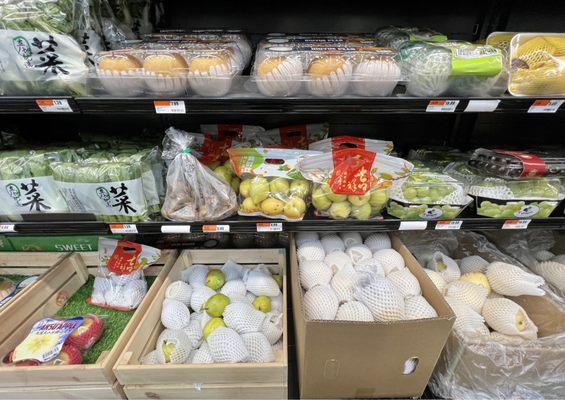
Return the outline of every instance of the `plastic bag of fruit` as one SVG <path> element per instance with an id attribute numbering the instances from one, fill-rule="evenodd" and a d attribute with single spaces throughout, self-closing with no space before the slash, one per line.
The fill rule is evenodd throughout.
<path id="1" fill-rule="evenodd" d="M 236 194 L 230 185 L 218 178 L 210 169 L 199 162 L 196 156 L 192 154 L 194 139 L 193 135 L 183 131 L 169 128 L 163 141 L 163 158 L 171 160 L 166 178 L 167 188 L 165 199 L 162 208 L 162 215 L 166 218 L 176 221 L 210 221 L 224 219 L 234 214 L 237 209 L 237 199 Z"/>
<path id="2" fill-rule="evenodd" d="M 85 353 L 101 338 L 104 328 L 104 317 L 89 314 L 70 318 L 45 318 L 35 323 L 26 338 L 3 358 L 3 364 L 19 367 L 24 366 L 53 365 L 68 365 L 81 364 Z"/>
<path id="3" fill-rule="evenodd" d="M 303 178 L 296 168 L 298 161 L 303 158 L 307 158 L 322 153 L 305 150 L 256 148 L 232 148 L 228 150 L 234 171 L 242 179 L 239 189 L 240 198 L 239 215 L 246 216 L 264 216 L 268 218 L 284 219 L 294 221 L 303 219 L 310 202 L 311 187 L 309 182 Z"/>
<path id="4" fill-rule="evenodd" d="M 100 238 L 98 247 L 99 261 L 99 274 L 95 277 L 92 295 L 86 300 L 91 304 L 121 311 L 127 311 L 137 308 L 143 299 L 147 291 L 147 283 L 144 277 L 143 270 L 157 261 L 160 257 L 162 251 L 152 247 L 122 240 Z"/>
<path id="5" fill-rule="evenodd" d="M 358 148 L 378 153 L 387 154 L 387 155 L 391 153 L 393 149 L 393 142 L 391 141 L 380 140 L 360 138 L 351 136 L 342 135 L 342 136 L 333 137 L 321 140 L 310 144 L 309 149 L 323 152 L 351 148 Z"/>
<path id="6" fill-rule="evenodd" d="M 455 219 L 473 199 L 466 194 L 466 188 L 462 183 L 447 175 L 425 172 L 416 172 L 403 179 L 395 181 L 389 190 L 390 200 L 387 210 L 390 215 L 403 219 L 416 220 L 420 219 L 427 220 Z"/>
<path id="7" fill-rule="evenodd" d="M 352 148 L 333 151 L 302 159 L 298 165 L 299 171 L 305 178 L 314 183 L 312 194 L 312 203 L 315 209 L 315 214 L 321 216 L 327 216 L 333 219 L 346 219 L 351 218 L 363 220 L 378 217 L 388 201 L 388 188 L 394 180 L 407 175 L 413 168 L 412 164 L 402 159 L 357 148 Z"/>

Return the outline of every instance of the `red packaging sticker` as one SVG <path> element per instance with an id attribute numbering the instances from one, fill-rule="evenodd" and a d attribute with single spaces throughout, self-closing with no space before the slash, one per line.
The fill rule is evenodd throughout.
<path id="1" fill-rule="evenodd" d="M 204 142 L 199 149 L 202 155 L 199 157 L 199 161 L 206 165 L 211 164 L 215 162 L 222 161 L 226 160 L 228 158 L 227 153 L 227 149 L 231 148 L 232 142 L 232 137 L 226 137 L 219 139 L 214 139 L 211 134 L 205 134 Z"/>
<path id="2" fill-rule="evenodd" d="M 365 140 L 362 138 L 348 136 L 340 136 L 331 138 L 331 142 L 332 150 L 339 150 L 343 149 L 352 148 L 365 149 Z"/>
<path id="3" fill-rule="evenodd" d="M 279 128 L 280 139 L 281 141 L 281 145 L 288 148 L 304 149 L 308 149 L 308 140 L 307 125 L 297 125 L 295 126 L 291 126 Z"/>
<path id="4" fill-rule="evenodd" d="M 231 140 L 235 139 L 238 141 L 242 141 L 242 135 L 244 127 L 243 125 L 235 124 L 218 124 L 217 128 L 218 132 L 218 138 L 222 139 L 226 138 L 230 138 Z"/>
<path id="5" fill-rule="evenodd" d="M 516 151 L 498 150 L 493 150 L 496 152 L 502 154 L 513 156 L 521 162 L 523 166 L 523 170 L 520 177 L 544 177 L 547 173 L 547 167 L 543 159 L 533 154 L 525 153 Z"/>
<path id="6" fill-rule="evenodd" d="M 334 193 L 339 194 L 363 195 L 369 191 L 372 182 L 371 169 L 375 159 L 376 153 L 360 149 L 346 149 L 342 150 L 332 151 L 334 170 L 328 182 L 330 187 Z"/>
<path id="7" fill-rule="evenodd" d="M 136 243 L 120 240 L 119 239 L 115 250 L 108 261 L 107 266 L 109 271 L 119 275 L 125 275 L 130 274 L 135 270 L 144 267 L 138 263 L 138 257 L 141 253 L 142 245 Z"/>

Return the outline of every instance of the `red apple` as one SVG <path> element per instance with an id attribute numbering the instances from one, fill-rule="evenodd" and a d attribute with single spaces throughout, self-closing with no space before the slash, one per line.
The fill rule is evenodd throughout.
<path id="1" fill-rule="evenodd" d="M 89 314 L 85 316 L 82 325 L 73 331 L 70 336 L 66 339 L 65 344 L 74 346 L 80 350 L 85 350 L 90 348 L 101 336 L 103 332 L 103 321 L 96 315 Z"/>
<path id="2" fill-rule="evenodd" d="M 83 360 L 83 357 L 79 349 L 74 346 L 68 344 L 64 344 L 59 355 L 55 359 L 50 362 L 50 364 L 57 365 L 68 365 L 81 364 Z"/>

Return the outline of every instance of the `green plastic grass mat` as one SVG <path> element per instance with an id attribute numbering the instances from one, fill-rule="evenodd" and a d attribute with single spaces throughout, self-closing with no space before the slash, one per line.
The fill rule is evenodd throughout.
<path id="1" fill-rule="evenodd" d="M 133 315 L 135 310 L 124 312 L 98 307 L 87 303 L 86 300 L 91 294 L 93 289 L 94 277 L 91 275 L 88 280 L 67 302 L 58 312 L 57 316 L 68 318 L 88 314 L 93 314 L 104 317 L 104 331 L 102 337 L 92 348 L 88 350 L 84 356 L 83 364 L 94 364 L 100 356 L 102 352 L 111 350 L 115 343 Z M 145 276 L 149 288 L 157 277 L 150 276 Z"/>

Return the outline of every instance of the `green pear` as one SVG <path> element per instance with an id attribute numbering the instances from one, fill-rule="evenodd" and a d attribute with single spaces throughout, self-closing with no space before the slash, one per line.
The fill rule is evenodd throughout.
<path id="1" fill-rule="evenodd" d="M 230 185 L 236 194 L 236 195 L 239 194 L 239 189 L 241 181 L 238 177 L 233 177 L 230 183 Z"/>
<path id="2" fill-rule="evenodd" d="M 292 196 L 296 196 L 300 197 L 304 199 L 308 194 L 310 190 L 310 186 L 308 182 L 308 181 L 301 179 L 296 179 L 298 180 L 293 180 L 290 185 L 290 195 Z"/>
<path id="3" fill-rule="evenodd" d="M 230 184 L 232 174 L 230 172 L 227 168 L 223 166 L 220 166 L 214 169 L 214 173 L 218 178 L 226 183 Z"/>
<path id="4" fill-rule="evenodd" d="M 257 177 L 252 181 L 249 193 L 255 204 L 259 204 L 268 197 L 269 193 L 269 183 L 266 178 L 261 178 Z"/>
<path id="5" fill-rule="evenodd" d="M 219 289 L 224 285 L 225 281 L 225 276 L 223 272 L 221 270 L 217 269 L 212 269 L 207 273 L 205 283 L 208 287 L 214 290 L 218 290 Z"/>
<path id="6" fill-rule="evenodd" d="M 276 281 L 280 289 L 282 290 L 283 281 L 282 276 L 283 275 L 276 274 L 272 274 L 273 279 Z"/>
<path id="7" fill-rule="evenodd" d="M 207 340 L 208 336 L 216 329 L 220 327 L 226 327 L 226 325 L 223 319 L 218 317 L 214 317 L 216 318 L 213 318 L 207 322 L 203 329 L 203 335 L 205 340 Z"/>
<path id="8" fill-rule="evenodd" d="M 222 317 L 225 307 L 230 304 L 230 299 L 225 294 L 217 293 L 209 298 L 206 302 L 203 308 L 211 317 Z"/>
<path id="9" fill-rule="evenodd" d="M 262 296 L 257 296 L 254 300 L 252 304 L 254 308 L 264 313 L 270 312 L 271 310 L 271 300 L 268 296 L 260 295 Z"/>
<path id="10" fill-rule="evenodd" d="M 331 188 L 328 184 L 323 184 L 322 189 L 326 195 L 329 200 L 335 203 L 336 202 L 342 202 L 346 200 L 347 199 L 347 195 L 343 194 L 337 194 L 333 192 Z"/>
<path id="11" fill-rule="evenodd" d="M 312 194 L 312 203 L 317 210 L 320 211 L 324 211 L 331 207 L 332 202 L 328 199 L 325 192 L 320 188 L 315 188 Z"/>
<path id="12" fill-rule="evenodd" d="M 288 195 L 290 189 L 290 185 L 288 181 L 284 178 L 275 178 L 275 179 L 271 181 L 269 185 L 271 194 L 280 194 L 284 196 Z"/>
<path id="13" fill-rule="evenodd" d="M 249 197 L 250 195 L 250 190 L 252 182 L 252 180 L 250 179 L 245 179 L 240 183 L 239 190 L 240 194 L 245 198 Z"/>

